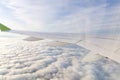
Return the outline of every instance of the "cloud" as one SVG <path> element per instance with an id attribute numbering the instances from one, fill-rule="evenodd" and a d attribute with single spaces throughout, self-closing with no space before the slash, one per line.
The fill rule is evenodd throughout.
<path id="1" fill-rule="evenodd" d="M 117 3 L 118 5 L 112 5 L 115 4 L 115 3 L 109 2 L 105 0 L 100 0 L 99 2 L 95 0 L 74 0 L 58 0 L 60 1 L 52 0 L 53 1 L 45 0 L 40 0 L 42 1 L 36 0 L 14 0 L 3 0 L 3 5 L 8 7 L 10 11 L 13 16 L 13 18 L 15 18 L 13 22 L 17 22 L 15 23 L 27 30 L 43 31 L 52 32 L 86 32 L 94 30 L 105 29 L 111 28 L 117 25 L 119 26 L 120 25 L 118 17 L 120 17 L 119 13 L 120 13 L 118 10 L 119 8 L 119 3 Z"/>
<path id="2" fill-rule="evenodd" d="M 18 39 L 8 39 L 8 40 L 4 38 L 2 39 L 0 38 L 0 61 L 1 66 L 0 67 L 0 80 L 44 80 L 88 80 L 108 80 L 113 79 L 111 80 L 116 80 L 119 78 L 115 76 L 118 76 L 120 73 L 120 64 L 113 61 L 109 59 L 104 58 L 103 56 L 97 55 L 91 52 L 91 53 L 88 52 L 90 51 L 86 49 L 73 44 L 57 45 L 62 43 L 60 42 L 56 42 L 49 40 L 45 40 L 33 42 L 28 42 Z M 52 46 L 48 44 L 53 44 L 57 46 Z"/>
<path id="3" fill-rule="evenodd" d="M 87 32 L 92 31 L 94 32 L 99 31 L 105 30 L 103 31 L 110 30 L 111 30 L 110 32 L 113 30 L 111 29 L 117 30 L 120 26 L 120 12 L 119 10 L 120 6 L 117 5 L 108 9 L 107 8 L 108 5 L 106 5 L 108 4 L 96 7 L 84 8 L 75 13 L 70 15 L 59 21 L 55 24 L 52 24 L 58 27 L 57 28 L 63 27 L 63 26 L 65 27 L 61 29 L 64 31 L 73 32 L 85 32 L 83 31 Z M 119 28 L 118 32 L 120 30 Z"/>
<path id="4" fill-rule="evenodd" d="M 54 24 L 53 25 L 58 27 L 56 28 L 62 27 L 60 26 L 64 27 L 63 26 L 65 27 L 61 29 L 64 29 L 61 31 L 76 32 L 82 32 L 87 31 L 91 29 L 92 26 L 93 28 L 93 24 L 91 19 L 93 16 L 96 20 L 98 17 L 102 17 L 100 15 L 104 16 L 105 7 L 108 5 L 105 4 L 100 6 L 87 8 L 86 7 L 82 8 L 78 11 L 72 14 L 65 17 L 61 20 L 58 21 Z M 100 19 L 102 18 L 98 19 L 98 20 L 102 20 Z"/>
<path id="5" fill-rule="evenodd" d="M 11 10 L 13 15 L 18 19 L 24 22 L 29 26 L 28 28 L 31 26 L 38 28 L 36 27 L 40 28 L 38 29 L 46 27 L 47 26 L 45 25 L 50 23 L 53 18 L 54 20 L 54 15 L 56 15 L 56 14 L 60 8 L 64 8 L 69 2 L 69 0 L 61 1 L 55 1 L 55 0 L 52 2 L 51 2 L 47 0 L 43 1 L 39 1 L 23 0 L 15 0 L 17 1 L 10 0 L 6 0 L 6 2 L 4 2 L 5 6 L 6 4 L 8 8 L 13 9 Z"/>

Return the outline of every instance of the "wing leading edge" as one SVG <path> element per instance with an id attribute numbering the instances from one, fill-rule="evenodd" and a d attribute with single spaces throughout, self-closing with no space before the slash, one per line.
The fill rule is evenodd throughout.
<path id="1" fill-rule="evenodd" d="M 76 33 L 41 33 L 39 32 L 25 31 L 11 30 L 11 29 L 7 27 L 2 24 L 0 24 L 0 30 L 3 31 L 14 33 L 26 35 L 33 37 L 31 38 L 36 38 L 31 40 L 31 41 L 33 41 L 43 39 L 50 39 L 58 41 L 66 42 L 71 43 L 73 43 L 86 48 L 90 50 L 94 53 L 97 53 L 101 55 L 109 58 L 119 63 L 120 63 L 120 53 L 119 55 L 120 51 L 120 35 L 92 35 Z M 30 40 L 26 39 L 29 41 L 30 41 Z"/>

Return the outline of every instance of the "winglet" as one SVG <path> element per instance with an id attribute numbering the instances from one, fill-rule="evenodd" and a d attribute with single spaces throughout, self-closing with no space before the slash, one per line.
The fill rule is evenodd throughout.
<path id="1" fill-rule="evenodd" d="M 4 25 L 0 23 L 0 30 L 3 31 L 7 31 L 11 30 L 11 29 Z"/>

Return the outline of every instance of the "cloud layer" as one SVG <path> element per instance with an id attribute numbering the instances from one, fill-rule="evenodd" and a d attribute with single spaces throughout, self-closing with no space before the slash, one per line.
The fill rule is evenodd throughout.
<path id="1" fill-rule="evenodd" d="M 109 59 L 93 53 L 89 53 L 89 50 L 86 49 L 73 44 L 68 44 L 64 45 L 64 43 L 51 41 L 49 40 L 45 40 L 33 42 L 28 42 L 15 38 L 16 39 L 11 39 L 7 40 L 6 38 L 0 39 L 0 80 L 119 80 L 120 68 L 120 64 L 117 63 Z"/>

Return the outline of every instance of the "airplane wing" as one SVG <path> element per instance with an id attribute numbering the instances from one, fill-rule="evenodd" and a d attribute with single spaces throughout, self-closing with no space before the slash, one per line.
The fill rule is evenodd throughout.
<path id="1" fill-rule="evenodd" d="M 105 34 L 107 35 L 99 35 L 95 34 L 97 35 L 90 34 L 92 35 L 88 34 L 72 33 L 41 33 L 39 32 L 25 31 L 11 30 L 11 29 L 7 27 L 2 24 L 0 24 L 0 30 L 3 31 L 14 33 L 20 34 L 27 35 L 33 38 L 31 39 L 33 40 L 29 40 L 32 38 L 28 38 L 25 40 L 32 41 L 44 39 L 51 39 L 57 41 L 66 42 L 76 44 L 83 47 L 88 49 L 92 51 L 92 52 L 96 54 L 97 53 L 101 55 L 109 58 L 119 63 L 120 63 L 120 35 L 115 34 L 113 35 Z"/>
<path id="2" fill-rule="evenodd" d="M 113 35 L 103 35 L 105 36 L 100 35 L 102 36 L 98 35 L 100 36 L 94 35 L 90 35 L 88 36 L 87 36 L 85 40 L 78 43 L 77 44 L 88 49 L 94 51 L 91 53 L 97 53 L 101 55 L 109 58 L 119 63 L 120 63 L 120 39 L 120 35 L 115 35 L 117 36 Z M 117 38 L 118 36 L 119 38 Z"/>

